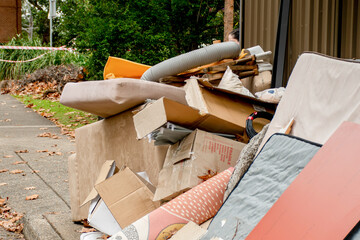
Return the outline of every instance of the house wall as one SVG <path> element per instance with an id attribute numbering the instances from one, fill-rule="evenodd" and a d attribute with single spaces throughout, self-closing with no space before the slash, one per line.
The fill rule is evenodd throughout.
<path id="1" fill-rule="evenodd" d="M 4 43 L 8 41 L 17 34 L 21 32 L 21 0 L 0 0 L 0 43 Z"/>
<path id="2" fill-rule="evenodd" d="M 360 59 L 360 5 L 358 0 L 293 0 L 290 12 L 289 28 L 284 77 L 284 85 L 285 85 L 299 55 L 305 51 L 314 51 L 341 58 L 353 58 Z M 271 50 L 274 54 L 280 1 L 281 0 L 244 0 L 244 17 L 243 21 L 244 31 L 244 47 L 249 47 L 259 45 L 266 51 Z"/>

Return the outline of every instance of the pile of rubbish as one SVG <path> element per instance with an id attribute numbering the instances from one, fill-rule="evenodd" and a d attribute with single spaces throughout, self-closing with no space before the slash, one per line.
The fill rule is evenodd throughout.
<path id="1" fill-rule="evenodd" d="M 96 239 L 105 235 L 111 239 L 271 239 L 357 239 L 360 231 L 358 226 L 360 194 L 355 193 L 360 181 L 360 163 L 357 159 L 360 153 L 357 145 L 360 140 L 360 94 L 356 91 L 359 87 L 360 64 L 332 58 L 314 53 L 305 53 L 300 56 L 286 88 L 271 89 L 271 65 L 268 60 L 271 53 L 265 52 L 258 46 L 241 50 L 236 43 L 229 42 L 213 45 L 178 56 L 151 67 L 121 59 L 110 57 L 104 71 L 104 80 L 66 84 L 59 101 L 65 105 L 97 115 L 105 119 L 76 129 L 76 153 L 69 157 L 69 178 L 72 218 L 75 222 L 84 220 L 97 231 L 81 234 L 81 240 Z"/>

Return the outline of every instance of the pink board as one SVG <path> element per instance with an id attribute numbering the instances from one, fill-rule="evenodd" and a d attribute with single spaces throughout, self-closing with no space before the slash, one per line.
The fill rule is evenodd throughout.
<path id="1" fill-rule="evenodd" d="M 349 122 L 344 122 L 323 146 L 309 163 L 291 184 L 253 230 L 246 239 L 275 239 L 279 240 L 284 239 L 300 240 L 309 239 L 324 239 L 328 240 L 335 239 L 344 239 L 360 219 L 360 125 Z"/>

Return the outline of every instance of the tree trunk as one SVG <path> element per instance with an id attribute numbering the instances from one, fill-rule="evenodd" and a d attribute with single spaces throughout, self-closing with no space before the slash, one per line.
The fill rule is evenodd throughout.
<path id="1" fill-rule="evenodd" d="M 224 7 L 224 41 L 227 41 L 228 39 L 228 35 L 233 29 L 234 10 L 234 0 L 225 0 Z"/>

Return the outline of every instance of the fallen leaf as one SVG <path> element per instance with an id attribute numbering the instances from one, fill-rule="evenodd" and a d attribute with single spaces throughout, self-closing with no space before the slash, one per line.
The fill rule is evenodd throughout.
<path id="1" fill-rule="evenodd" d="M 2 157 L 6 158 L 11 158 L 15 156 L 12 155 L 7 155 Z"/>
<path id="2" fill-rule="evenodd" d="M 26 190 L 33 190 L 37 188 L 32 186 L 30 187 L 23 188 Z"/>
<path id="3" fill-rule="evenodd" d="M 31 108 L 35 105 L 33 103 L 29 103 L 31 104 L 26 105 L 26 108 Z"/>
<path id="4" fill-rule="evenodd" d="M 8 169 L 0 169 L 0 173 L 3 173 L 9 171 Z"/>
<path id="5" fill-rule="evenodd" d="M 24 161 L 18 161 L 11 164 L 16 165 L 21 164 L 25 164 L 28 162 Z"/>
<path id="6" fill-rule="evenodd" d="M 47 130 L 49 128 L 40 128 L 40 130 Z"/>
<path id="7" fill-rule="evenodd" d="M 63 155 L 62 154 L 61 152 L 56 152 L 55 154 L 59 156 Z"/>
<path id="8" fill-rule="evenodd" d="M 78 232 L 82 233 L 86 233 L 93 232 L 97 231 L 93 228 L 83 228 Z"/>
<path id="9" fill-rule="evenodd" d="M 50 151 L 48 150 L 37 150 L 36 152 L 41 153 Z"/>
<path id="10" fill-rule="evenodd" d="M 6 203 L 6 199 L 1 199 L 0 197 L 0 206 L 2 206 Z"/>
<path id="11" fill-rule="evenodd" d="M 18 153 L 28 153 L 29 151 L 25 149 L 26 150 L 18 150 L 14 152 Z"/>
<path id="12" fill-rule="evenodd" d="M 41 171 L 38 170 L 33 170 L 32 173 L 37 173 Z"/>
<path id="13" fill-rule="evenodd" d="M 57 147 L 59 145 L 55 144 L 50 147 Z"/>
<path id="14" fill-rule="evenodd" d="M 67 153 L 72 154 L 77 153 L 74 151 L 71 151 Z"/>
<path id="15" fill-rule="evenodd" d="M 13 120 L 9 119 L 5 119 L 5 122 L 11 122 Z"/>
<path id="16" fill-rule="evenodd" d="M 33 194 L 35 195 L 26 196 L 26 199 L 24 200 L 34 200 L 38 199 L 39 195 L 37 194 Z"/>
<path id="17" fill-rule="evenodd" d="M 61 213 L 59 212 L 46 212 L 45 214 L 57 215 Z"/>
<path id="18" fill-rule="evenodd" d="M 48 156 L 54 156 L 55 154 L 55 152 L 54 151 L 50 151 L 49 153 L 48 151 Z"/>
<path id="19" fill-rule="evenodd" d="M 49 132 L 45 132 L 43 133 L 38 135 L 38 137 L 52 137 L 52 134 Z"/>
<path id="20" fill-rule="evenodd" d="M 7 183 L 0 183 L 0 187 L 1 186 L 9 185 Z"/>
<path id="21" fill-rule="evenodd" d="M 9 172 L 12 174 L 19 174 L 24 172 L 25 171 L 18 169 L 16 169 Z"/>
<path id="22" fill-rule="evenodd" d="M 202 176 L 198 176 L 198 178 L 203 180 L 204 181 L 205 181 L 211 178 L 216 175 L 217 175 L 217 172 L 213 172 L 212 170 L 208 170 L 208 174 Z"/>

